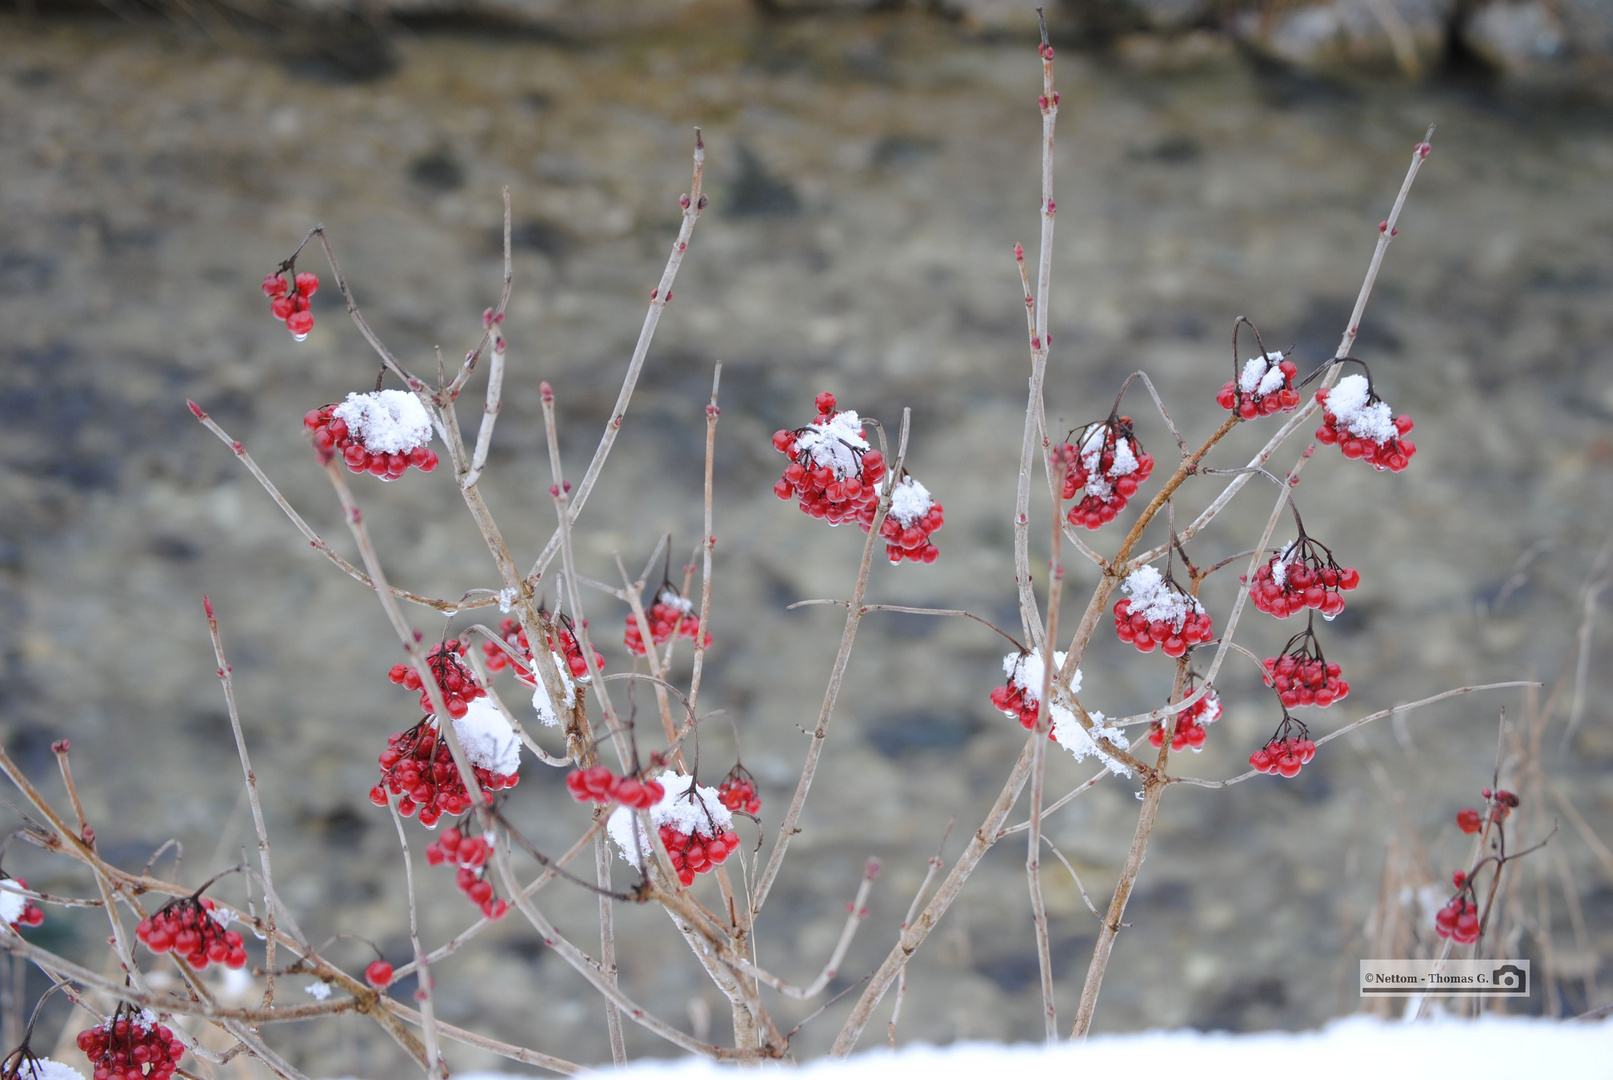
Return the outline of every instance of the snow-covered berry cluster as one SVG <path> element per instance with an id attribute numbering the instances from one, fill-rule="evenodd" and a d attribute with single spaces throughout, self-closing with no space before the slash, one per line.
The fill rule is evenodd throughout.
<path id="1" fill-rule="evenodd" d="M 722 801 L 716 789 L 695 783 L 689 774 L 667 772 L 660 778 L 664 791 L 661 799 L 648 809 L 648 817 L 666 850 L 681 884 L 686 887 L 692 884 L 695 876 L 715 869 L 740 845 L 739 835 L 732 830 L 732 814 Z M 640 828 L 634 810 L 620 805 L 608 818 L 607 829 L 625 861 L 640 867 L 652 848 L 649 838 Z"/>
<path id="2" fill-rule="evenodd" d="M 456 869 L 456 885 L 481 911 L 485 918 L 500 919 L 508 912 L 508 902 L 494 895 L 493 885 L 486 877 L 486 866 L 493 853 L 493 842 L 491 838 L 466 837 L 460 828 L 448 827 L 438 840 L 427 846 L 425 854 L 428 863 L 433 866 L 446 865 Z"/>
<path id="3" fill-rule="evenodd" d="M 1041 653 L 1029 651 L 1009 654 L 1003 658 L 1003 667 L 1006 678 L 1004 685 L 994 688 L 990 694 L 991 703 L 1009 718 L 1015 719 L 1028 731 L 1035 726 L 1045 673 Z M 1061 668 L 1066 658 L 1066 653 L 1054 652 L 1055 669 Z M 1078 670 L 1071 689 L 1078 693 L 1080 686 L 1080 674 Z"/>
<path id="4" fill-rule="evenodd" d="M 662 799 L 665 793 L 663 786 L 655 780 L 641 780 L 631 776 L 615 776 L 607 766 L 598 765 L 589 768 L 573 770 L 566 778 L 567 789 L 577 801 L 604 805 L 614 802 L 629 808 L 648 810 Z"/>
<path id="5" fill-rule="evenodd" d="M 0 879 L 0 921 L 9 924 L 15 931 L 25 926 L 34 928 L 44 923 L 44 913 L 32 900 L 21 893 L 29 887 L 24 879 L 5 877 Z"/>
<path id="6" fill-rule="evenodd" d="M 1288 778 L 1295 777 L 1314 757 L 1317 745 L 1309 737 L 1304 725 L 1285 715 L 1284 720 L 1278 731 L 1263 748 L 1254 752 L 1249 759 L 1252 767 L 1259 771 Z"/>
<path id="7" fill-rule="evenodd" d="M 352 472 L 367 472 L 388 481 L 399 479 L 411 466 L 427 473 L 438 467 L 438 455 L 427 446 L 433 430 L 429 415 L 415 394 L 394 390 L 380 390 L 370 393 L 350 393 L 344 403 L 324 405 L 305 414 L 303 424 L 311 436 L 322 463 L 338 455 Z"/>
<path id="8" fill-rule="evenodd" d="M 296 342 L 305 341 L 315 323 L 309 307 L 311 299 L 320 286 L 317 275 L 307 272 L 297 273 L 292 281 L 288 281 L 283 270 L 267 275 L 261 286 L 263 294 L 271 300 L 271 315 L 284 323 Z"/>
<path id="9" fill-rule="evenodd" d="M 226 928 L 229 915 L 217 911 L 211 898 L 182 897 L 174 900 L 136 925 L 136 936 L 154 953 L 173 952 L 199 971 L 211 963 L 223 965 L 231 969 L 241 969 L 247 961 L 242 934 Z"/>
<path id="10" fill-rule="evenodd" d="M 1113 610 L 1118 638 L 1145 653 L 1160 645 L 1165 655 L 1175 658 L 1184 655 L 1191 646 L 1212 640 L 1213 634 L 1212 621 L 1199 601 L 1152 566 L 1142 566 L 1130 573 L 1121 586 L 1130 596 L 1116 603 Z"/>
<path id="11" fill-rule="evenodd" d="M 1111 416 L 1108 420 L 1086 426 L 1076 444 L 1066 443 L 1059 452 L 1067 464 L 1062 494 L 1065 500 L 1078 500 L 1067 513 L 1069 524 L 1094 530 L 1113 520 L 1152 472 L 1154 461 L 1135 437 L 1130 416 Z"/>
<path id="12" fill-rule="evenodd" d="M 1174 753 L 1188 748 L 1196 753 L 1201 752 L 1207 738 L 1206 725 L 1221 719 L 1222 707 L 1218 696 L 1214 690 L 1210 689 L 1192 705 L 1176 715 L 1176 722 L 1171 741 L 1171 748 Z M 1148 740 L 1156 748 L 1163 746 L 1165 725 L 1156 721 L 1151 725 Z M 1189 684 L 1188 693 L 1194 688 Z"/>
<path id="13" fill-rule="evenodd" d="M 895 565 L 905 558 L 914 562 L 933 563 L 938 557 L 939 551 L 930 538 L 944 523 L 943 509 L 927 489 L 905 472 L 893 489 L 890 507 L 880 529 L 880 537 L 885 540 L 888 560 Z"/>
<path id="14" fill-rule="evenodd" d="M 669 582 L 664 582 L 655 599 L 654 603 L 645 613 L 654 645 L 663 645 L 676 634 L 692 639 L 699 637 L 699 619 L 695 613 L 693 599 L 686 598 Z M 627 616 L 624 643 L 629 652 L 636 656 L 645 656 L 646 649 L 637 619 L 630 612 Z M 709 630 L 705 636 L 704 646 L 709 647 L 712 641 Z"/>
<path id="15" fill-rule="evenodd" d="M 1218 393 L 1216 399 L 1220 406 L 1236 413 L 1241 419 L 1249 420 L 1295 409 L 1300 401 L 1300 395 L 1293 385 L 1298 366 L 1279 351 L 1248 359 L 1241 370 L 1237 381 L 1228 381 Z"/>
<path id="16" fill-rule="evenodd" d="M 1457 944 L 1471 944 L 1477 941 L 1481 927 L 1478 905 L 1459 892 L 1435 915 L 1435 930 L 1439 937 L 1452 940 Z"/>
<path id="17" fill-rule="evenodd" d="M 157 1017 L 148 1010 L 134 1011 L 121 1005 L 119 1010 L 101 1024 L 79 1033 L 75 1042 L 93 1066 L 93 1080 L 166 1080 L 174 1074 L 186 1049 L 169 1027 L 158 1022 Z"/>
<path id="18" fill-rule="evenodd" d="M 1282 619 L 1310 608 L 1318 610 L 1329 621 L 1345 608 L 1343 593 L 1359 586 L 1360 574 L 1352 567 L 1340 567 L 1327 547 L 1301 533 L 1299 538 L 1256 569 L 1254 582 L 1250 587 L 1250 599 L 1257 609 Z"/>
<path id="19" fill-rule="evenodd" d="M 1397 472 L 1405 469 L 1417 449 L 1412 442 L 1403 438 L 1415 425 L 1407 415 L 1392 416 L 1389 406 L 1374 394 L 1368 377 L 1355 374 L 1340 379 L 1334 387 L 1317 390 L 1316 399 L 1324 411 L 1324 423 L 1316 432 L 1317 441 L 1327 445 L 1338 445 L 1345 457 L 1365 460 L 1377 470 Z"/>
<path id="20" fill-rule="evenodd" d="M 754 779 L 742 765 L 737 764 L 717 787 L 719 801 L 733 813 L 743 813 L 754 816 L 760 813 L 761 801 L 757 792 Z"/>
<path id="21" fill-rule="evenodd" d="M 382 781 L 370 790 L 370 799 L 376 806 L 386 806 L 388 793 L 399 796 L 398 811 L 407 818 L 418 810 L 421 824 L 433 829 L 444 814 L 455 815 L 468 811 L 472 802 L 459 774 L 446 739 L 441 737 L 437 717 L 428 717 L 407 731 L 389 735 L 387 748 L 378 757 Z M 500 710 L 487 699 L 476 699 L 462 717 L 453 718 L 454 730 L 488 802 L 494 792 L 514 787 L 519 781 L 519 742 Z"/>
<path id="22" fill-rule="evenodd" d="M 465 715 L 471 702 L 486 696 L 486 690 L 480 686 L 474 673 L 460 658 L 468 652 L 468 642 L 451 639 L 434 646 L 428 655 L 428 666 L 435 676 L 449 715 L 457 719 Z M 423 712 L 433 712 L 430 698 L 417 671 L 412 665 L 400 663 L 390 669 L 388 677 L 392 683 L 420 693 L 419 705 Z"/>
<path id="23" fill-rule="evenodd" d="M 1265 683 L 1276 690 L 1285 708 L 1307 705 L 1326 707 L 1348 695 L 1350 686 L 1341 676 L 1341 666 L 1326 661 L 1312 628 L 1308 628 L 1290 639 L 1279 656 L 1262 660 Z"/>
<path id="24" fill-rule="evenodd" d="M 788 455 L 791 462 L 773 488 L 779 499 L 797 498 L 801 511 L 834 525 L 857 521 L 866 529 L 870 527 L 877 507 L 879 482 L 887 471 L 881 452 L 870 448 L 859 415 L 853 410 L 836 411 L 836 398 L 826 391 L 815 398 L 818 414 L 811 423 L 799 429 L 777 431 L 772 439 L 775 449 Z"/>

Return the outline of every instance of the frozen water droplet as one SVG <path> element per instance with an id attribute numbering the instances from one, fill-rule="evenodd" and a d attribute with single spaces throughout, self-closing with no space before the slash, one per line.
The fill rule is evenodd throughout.
<path id="1" fill-rule="evenodd" d="M 1335 620 L 1337 616 L 1337 613 L 1333 614 L 1325 614 L 1324 612 L 1323 617 L 1325 622 L 1331 622 Z"/>
<path id="2" fill-rule="evenodd" d="M 294 333 L 292 334 L 294 342 L 300 343 L 304 341 L 308 338 L 309 334 L 305 333 L 299 334 Z"/>
<path id="3" fill-rule="evenodd" d="M 444 609 L 443 613 L 446 617 L 451 618 L 455 617 L 459 613 L 457 608 L 453 608 L 449 609 Z"/>

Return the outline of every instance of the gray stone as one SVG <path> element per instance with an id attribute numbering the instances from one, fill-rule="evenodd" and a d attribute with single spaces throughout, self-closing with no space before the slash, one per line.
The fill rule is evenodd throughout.
<path id="1" fill-rule="evenodd" d="M 1234 20 L 1234 33 L 1260 51 L 1301 68 L 1359 67 L 1384 68 L 1397 66 L 1408 74 L 1420 74 L 1442 55 L 1449 22 L 1454 14 L 1454 0 L 1331 0 L 1278 12 L 1251 10 L 1242 13 Z"/>

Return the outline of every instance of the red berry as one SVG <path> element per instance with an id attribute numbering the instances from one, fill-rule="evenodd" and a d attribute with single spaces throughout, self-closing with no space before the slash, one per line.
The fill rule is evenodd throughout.
<path id="1" fill-rule="evenodd" d="M 365 970 L 365 979 L 372 987 L 381 988 L 387 986 L 392 980 L 394 969 L 390 963 L 381 959 L 377 959 L 369 964 Z"/>

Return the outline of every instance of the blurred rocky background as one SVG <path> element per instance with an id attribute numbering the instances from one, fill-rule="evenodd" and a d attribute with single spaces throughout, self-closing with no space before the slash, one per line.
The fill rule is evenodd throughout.
<path id="1" fill-rule="evenodd" d="M 315 555 L 228 451 L 185 411 L 191 396 L 247 446 L 316 528 L 347 552 L 334 501 L 301 433 L 303 411 L 371 384 L 376 366 L 324 276 L 313 337 L 299 346 L 267 315 L 257 282 L 323 221 L 371 323 L 418 370 L 468 349 L 499 286 L 500 187 L 512 189 L 516 273 L 505 402 L 485 491 L 520 559 L 533 558 L 552 528 L 536 386 L 555 384 L 573 474 L 592 453 L 677 223 L 695 124 L 706 130 L 710 197 L 619 442 L 578 535 L 582 573 L 608 581 L 672 532 L 678 565 L 698 537 L 703 410 L 714 364 L 724 364 L 712 652 L 701 702 L 732 715 L 771 826 L 787 800 L 839 635 L 840 615 L 788 603 L 850 593 L 861 536 L 813 523 L 773 497 L 773 430 L 805 422 L 820 389 L 889 424 L 913 407 L 912 468 L 947 507 L 938 564 L 875 569 L 872 599 L 970 609 L 1015 630 L 1010 521 L 1028 360 L 1012 244 L 1036 241 L 1039 76 L 1032 10 L 1004 0 L 903 4 L 798 0 L 272 3 L 267 0 L 13 1 L 0 30 L 0 737 L 52 797 L 63 797 L 48 745 L 67 736 L 104 852 L 135 869 L 169 836 L 185 843 L 180 878 L 199 883 L 252 841 L 199 604 L 205 590 L 218 606 L 272 827 L 280 888 L 314 938 L 360 932 L 404 960 L 407 911 L 392 827 L 365 799 L 386 734 L 414 721 L 413 697 L 384 681 L 397 650 L 374 599 Z M 1050 9 L 1062 89 L 1050 416 L 1063 427 L 1103 416 L 1127 372 L 1147 369 L 1191 441 L 1213 429 L 1237 314 L 1310 367 L 1333 353 L 1382 220 L 1427 123 L 1440 125 L 1356 346 L 1392 406 L 1415 417 L 1419 456 L 1404 475 L 1376 475 L 1324 448 L 1297 490 L 1308 528 L 1363 574 L 1345 616 L 1321 632 L 1353 688 L 1312 730 L 1463 684 L 1534 676 L 1558 690 L 1536 751 L 1507 768 L 1526 793 L 1516 843 L 1562 828 L 1520 871 L 1498 946 L 1532 959 L 1546 986 L 1527 1007 L 1566 1016 L 1606 1002 L 1613 979 L 1613 755 L 1606 627 L 1584 595 L 1613 522 L 1613 117 L 1607 99 L 1613 8 L 1590 0 L 1334 0 L 1328 4 L 1082 0 Z M 1492 780 L 1500 712 L 1527 726 L 1532 702 L 1511 691 L 1450 701 L 1331 744 L 1299 778 L 1170 793 L 1100 1000 L 1098 1030 L 1303 1028 L 1356 1009 L 1355 962 L 1391 940 L 1408 949 L 1468 848 L 1452 820 Z M 886 866 L 836 991 L 881 959 L 950 817 L 949 858 L 977 825 L 1022 739 L 989 705 L 1005 644 L 972 622 L 872 615 L 864 625 L 801 835 L 760 929 L 766 967 L 808 981 L 825 959 L 869 854 Z M 1021 842 L 994 851 L 916 962 L 900 1039 L 1036 1038 L 1041 1028 Z M 436 973 L 448 1019 L 586 1063 L 608 1058 L 601 1007 L 514 915 Z M 441 597 L 496 583 L 449 476 L 356 485 L 394 581 Z M 671 1021 L 723 1038 L 727 1019 L 683 946 L 652 911 L 620 915 L 626 985 Z M 1129 784 L 1109 781 L 1056 815 L 1048 832 L 1101 906 L 1129 843 L 1137 804 Z M 1213 779 L 1238 772 L 1278 719 L 1251 665 L 1234 658 L 1219 682 L 1228 713 L 1180 770 Z M 363 1024 L 319 1022 L 269 1036 L 313 1075 L 397 1076 L 395 1050 Z M 1102 629 L 1086 666 L 1086 703 L 1116 716 L 1163 701 L 1169 664 L 1122 648 Z M 1060 1006 L 1072 1010 L 1097 924 L 1066 871 L 1046 859 Z M 586 819 L 554 774 L 530 764 L 510 810 L 541 848 L 558 851 Z M 1191 551 L 1205 565 L 1250 547 L 1272 497 L 1254 485 Z M 444 941 L 473 914 L 444 873 L 421 872 L 425 937 Z M 52 912 L 40 939 L 99 964 L 105 927 L 91 912 Z M 85 894 L 87 881 L 13 842 L 4 869 L 55 892 Z M 590 896 L 551 888 L 546 908 L 583 948 L 597 946 Z M 613 671 L 626 669 L 619 604 L 591 596 L 593 625 Z M 1129 399 L 1144 441 L 1167 468 L 1173 442 L 1143 396 Z M 1250 612 L 1239 639 L 1267 656 L 1295 629 Z M 702 741 L 702 774 L 715 778 L 735 760 L 720 717 Z M 824 1050 L 847 1006 L 838 1004 L 796 1037 L 802 1056 Z M 1240 429 L 1211 463 L 1242 465 L 1263 434 Z M 1230 569 L 1205 586 L 1219 627 L 1238 587 Z M 1090 775 L 1061 757 L 1049 772 L 1055 793 Z M 1206 504 L 1218 480 L 1184 488 L 1181 514 Z M 1065 605 L 1080 603 L 1093 577 L 1076 564 Z M 455 1068 L 490 1067 L 490 1055 L 454 1049 Z M 366 948 L 341 942 L 332 953 L 358 970 Z M 629 1026 L 633 1054 L 667 1049 Z M 437 636 L 445 621 L 416 608 L 414 625 Z"/>

